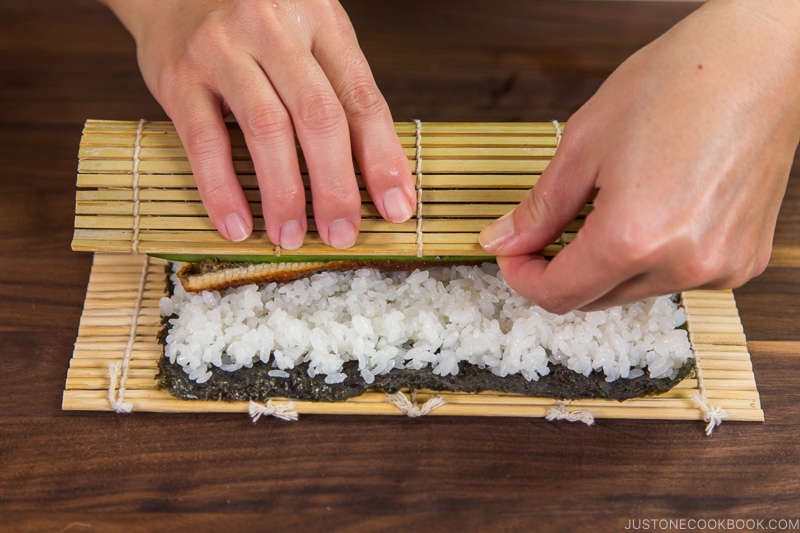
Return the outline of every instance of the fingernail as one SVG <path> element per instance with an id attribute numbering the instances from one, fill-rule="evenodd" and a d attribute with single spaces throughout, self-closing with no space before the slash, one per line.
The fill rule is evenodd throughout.
<path id="1" fill-rule="evenodd" d="M 303 243 L 304 233 L 301 223 L 296 220 L 292 220 L 283 224 L 280 229 L 280 246 L 287 250 L 295 250 L 301 247 Z"/>
<path id="2" fill-rule="evenodd" d="M 224 225 L 228 235 L 229 240 L 236 242 L 242 241 L 248 238 L 250 234 L 250 231 L 245 222 L 243 217 L 237 213 L 231 213 L 224 218 Z"/>
<path id="3" fill-rule="evenodd" d="M 478 239 L 479 243 L 487 252 L 494 253 L 498 251 L 503 245 L 507 243 L 514 233 L 513 210 L 494 222 L 482 231 Z"/>
<path id="4" fill-rule="evenodd" d="M 348 219 L 337 219 L 329 227 L 328 239 L 330 246 L 339 249 L 346 249 L 352 247 L 355 243 L 357 236 L 357 232 L 355 226 Z"/>
<path id="5" fill-rule="evenodd" d="M 409 201 L 408 198 L 400 188 L 393 188 L 386 192 L 383 197 L 383 206 L 389 221 L 395 223 L 402 223 L 409 219 L 413 214 L 414 208 Z"/>

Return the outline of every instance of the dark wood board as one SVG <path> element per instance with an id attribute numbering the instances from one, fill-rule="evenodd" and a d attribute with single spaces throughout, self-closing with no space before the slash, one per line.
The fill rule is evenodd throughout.
<path id="1" fill-rule="evenodd" d="M 800 515 L 800 395 L 795 381 L 800 373 L 800 265 L 784 258 L 736 293 L 766 418 L 764 424 L 725 422 L 708 438 L 698 422 L 602 420 L 593 426 L 529 419 L 304 416 L 298 424 L 265 419 L 254 425 L 245 415 L 62 412 L 61 397 L 86 289 L 92 256 L 70 251 L 78 143 L 84 119 L 165 119 L 138 74 L 133 41 L 105 8 L 88 0 L 6 0 L 0 4 L 0 341 L 4 371 L 0 381 L 0 531 L 152 531 L 156 530 L 439 531 L 621 531 L 633 520 L 649 518 L 797 519 Z M 566 120 L 622 60 L 696 7 L 694 3 L 435 0 L 398 2 L 345 1 L 366 54 L 397 120 Z M 776 247 L 796 254 L 800 248 L 800 169 L 795 165 L 776 234 Z"/>

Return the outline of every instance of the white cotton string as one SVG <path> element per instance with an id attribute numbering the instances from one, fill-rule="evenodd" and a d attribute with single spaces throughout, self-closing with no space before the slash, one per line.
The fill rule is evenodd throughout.
<path id="1" fill-rule="evenodd" d="M 559 122 L 558 120 L 553 120 L 552 123 L 555 129 L 556 143 L 556 148 L 558 148 L 560 144 L 562 138 L 562 134 Z"/>
<path id="2" fill-rule="evenodd" d="M 130 402 L 124 402 L 125 385 L 126 383 L 132 350 L 135 341 L 137 326 L 143 300 L 144 289 L 146 282 L 150 261 L 149 256 L 146 256 L 143 264 L 138 286 L 137 293 L 131 320 L 130 331 L 122 363 L 117 362 L 109 365 L 110 384 L 109 389 L 109 401 L 112 409 L 118 413 L 131 413 L 133 407 Z M 116 399 L 114 396 L 114 388 L 118 377 L 122 371 L 117 392 Z"/>
<path id="3" fill-rule="evenodd" d="M 723 408 L 712 405 L 708 402 L 702 370 L 699 365 L 696 365 L 696 372 L 698 383 L 699 393 L 692 398 L 692 401 L 700 408 L 703 413 L 703 419 L 707 424 L 705 431 L 707 436 L 711 436 L 715 428 L 721 424 L 724 418 L 728 418 L 728 414 Z"/>
<path id="4" fill-rule="evenodd" d="M 707 423 L 705 431 L 707 436 L 711 436 L 715 428 L 721 424 L 723 420 L 729 416 L 727 412 L 722 408 L 718 406 L 712 406 L 707 399 L 703 390 L 700 394 L 694 396 L 692 400 L 702 411 L 704 415 L 703 421 Z"/>
<path id="5" fill-rule="evenodd" d="M 554 127 L 556 140 L 556 150 L 559 146 L 562 138 L 562 134 L 560 124 L 558 120 L 551 120 Z M 559 236 L 558 243 L 562 249 L 567 245 L 564 239 L 564 232 Z"/>
<path id="6" fill-rule="evenodd" d="M 696 365 L 696 372 L 698 383 L 699 393 L 692 398 L 692 401 L 700 408 L 704 415 L 703 419 L 707 424 L 705 431 L 707 436 L 711 436 L 715 428 L 721 424 L 723 420 L 729 416 L 727 412 L 721 407 L 711 405 L 708 401 L 706 394 L 706 390 L 702 370 L 699 365 Z"/>
<path id="7" fill-rule="evenodd" d="M 139 209 L 139 169 L 142 134 L 145 120 L 141 119 L 138 123 L 134 145 L 132 179 L 133 207 L 133 230 L 131 244 L 131 249 L 133 254 L 138 254 L 138 239 L 140 218 Z"/>
<path id="8" fill-rule="evenodd" d="M 417 257 L 423 257 L 422 213 L 422 157 L 421 153 L 422 147 L 422 121 L 418 120 L 414 120 L 415 126 L 415 158 L 416 162 L 415 169 L 417 197 L 416 222 L 416 253 Z"/>
<path id="9" fill-rule="evenodd" d="M 547 421 L 566 420 L 570 422 L 582 422 L 589 426 L 594 425 L 594 416 L 592 411 L 576 410 L 572 411 L 568 411 L 564 403 L 559 401 L 555 407 L 549 409 L 546 414 Z"/>
<path id="10" fill-rule="evenodd" d="M 109 373 L 110 383 L 108 393 L 108 398 L 111 409 L 118 413 L 130 413 L 132 409 L 132 404 L 121 404 L 116 397 L 116 389 L 117 379 L 119 378 L 121 367 L 121 363 L 117 361 L 109 364 Z"/>
<path id="11" fill-rule="evenodd" d="M 276 405 L 272 404 L 272 400 L 268 398 L 267 403 L 263 405 L 253 401 L 249 401 L 249 414 L 254 424 L 262 416 L 271 416 L 286 421 L 298 421 L 299 414 L 294 410 L 295 406 L 293 402 L 289 402 L 284 405 Z"/>
<path id="12" fill-rule="evenodd" d="M 416 404 L 414 392 L 411 400 L 403 392 L 399 391 L 393 394 L 388 394 L 385 401 L 399 408 L 402 413 L 411 418 L 421 417 L 428 414 L 446 403 L 443 397 L 439 396 L 433 397 L 424 403 L 421 407 Z"/>

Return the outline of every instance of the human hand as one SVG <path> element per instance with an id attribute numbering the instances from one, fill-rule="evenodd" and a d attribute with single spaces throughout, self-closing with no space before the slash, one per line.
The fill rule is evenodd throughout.
<path id="1" fill-rule="evenodd" d="M 563 313 L 576 308 L 595 309 L 693 288 L 735 288 L 764 271 L 768 262 L 775 225 L 800 132 L 800 5 L 788 1 L 766 0 L 755 2 L 712 0 L 625 62 L 568 122 L 558 151 L 536 185 L 514 211 L 485 230 L 479 240 L 486 250 L 495 254 L 507 282 L 520 293 L 552 312 Z M 596 191 L 594 207 L 574 240 L 550 261 L 535 253 L 554 240 Z"/>
<path id="2" fill-rule="evenodd" d="M 353 246 L 360 228 L 360 198 L 351 155 L 356 155 L 366 188 L 382 216 L 393 223 L 409 220 L 415 209 L 415 191 L 408 163 L 396 134 L 389 108 L 378 90 L 345 11 L 336 0 L 105 0 L 136 39 L 140 68 L 147 85 L 174 123 L 183 143 L 208 215 L 223 236 L 237 242 L 250 236 L 254 224 L 249 206 L 233 169 L 229 138 L 223 119 L 232 112 L 242 128 L 257 173 L 267 233 L 271 241 L 290 251 L 301 246 L 307 230 L 306 200 L 295 147 L 295 131 L 306 160 L 312 192 L 314 219 L 322 241 L 338 249 Z"/>

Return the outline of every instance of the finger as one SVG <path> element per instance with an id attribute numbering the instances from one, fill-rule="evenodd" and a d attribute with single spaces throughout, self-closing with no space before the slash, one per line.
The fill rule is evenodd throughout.
<path id="1" fill-rule="evenodd" d="M 482 231 L 478 241 L 486 251 L 493 254 L 507 256 L 526 254 L 538 251 L 554 241 L 582 209 L 593 193 L 597 172 L 584 158 L 582 144 L 577 136 L 570 136 L 567 127 L 557 152 L 533 188 L 529 190 L 523 200 L 516 208 L 499 219 Z"/>
<path id="2" fill-rule="evenodd" d="M 553 313 L 562 314 L 587 305 L 598 300 L 618 286 L 640 273 L 638 265 L 635 261 L 628 262 L 617 259 L 612 251 L 601 248 L 608 239 L 600 239 L 604 232 L 597 232 L 588 220 L 574 241 L 567 246 L 555 257 L 549 261 L 538 255 L 498 256 L 497 261 L 508 284 L 518 292 L 538 305 Z"/>
<path id="3" fill-rule="evenodd" d="M 220 89 L 243 131 L 254 165 L 261 194 L 263 214 L 267 233 L 271 242 L 288 250 L 294 250 L 302 245 L 307 229 L 306 204 L 305 191 L 300 172 L 293 128 L 290 116 L 264 73 L 254 61 L 236 64 L 222 72 L 219 78 Z"/>
<path id="4" fill-rule="evenodd" d="M 323 242 L 333 247 L 343 249 L 351 247 L 355 243 L 360 227 L 360 196 L 354 170 L 348 127 L 344 110 L 323 71 L 308 50 L 287 39 L 277 39 L 277 48 L 269 54 L 261 54 L 257 59 L 291 116 L 305 159 L 311 184 L 313 209 L 318 232 Z M 281 58 L 292 57 L 288 64 L 281 63 Z"/>
<path id="5" fill-rule="evenodd" d="M 377 209 L 386 220 L 396 223 L 405 222 L 413 215 L 416 207 L 416 192 L 407 157 L 398 138 L 389 107 L 378 89 L 366 59 L 358 45 L 356 35 L 344 10 L 339 6 L 337 16 L 322 18 L 323 27 L 317 30 L 316 35 L 334 36 L 337 40 L 333 43 L 323 42 L 315 48 L 315 55 L 343 106 L 349 126 L 352 145 L 366 187 Z"/>
<path id="6" fill-rule="evenodd" d="M 252 233 L 253 223 L 250 208 L 233 168 L 229 136 L 222 117 L 219 99 L 209 91 L 197 90 L 190 93 L 179 95 L 176 99 L 177 105 L 170 106 L 172 119 L 185 150 L 201 197 L 209 217 L 216 228 L 226 239 L 236 242 L 245 240 Z"/>

